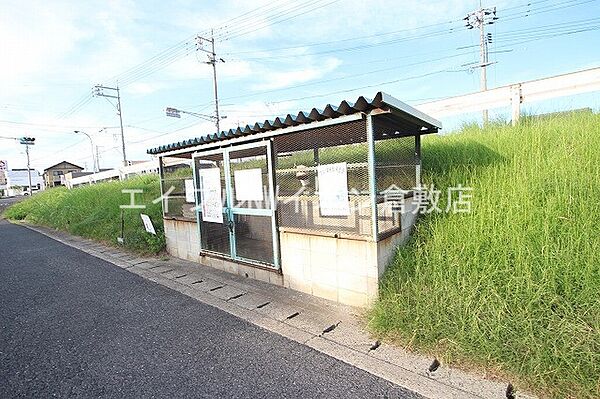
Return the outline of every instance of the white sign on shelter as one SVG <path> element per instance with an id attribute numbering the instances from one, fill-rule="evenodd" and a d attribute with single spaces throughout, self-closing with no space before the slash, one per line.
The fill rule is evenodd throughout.
<path id="1" fill-rule="evenodd" d="M 195 197 L 193 180 L 191 179 L 187 179 L 184 181 L 185 187 L 185 194 L 186 202 L 190 203 L 194 203 L 195 201 Z"/>
<path id="2" fill-rule="evenodd" d="M 223 223 L 223 207 L 220 169 L 218 168 L 199 169 L 199 179 L 201 196 L 202 214 L 202 220 L 208 222 Z"/>
<path id="3" fill-rule="evenodd" d="M 319 201 L 321 216 L 346 216 L 350 214 L 348 195 L 347 170 L 347 162 L 323 165 L 318 166 Z"/>
<path id="4" fill-rule="evenodd" d="M 235 196 L 237 201 L 261 201 L 265 198 L 263 197 L 262 170 L 259 168 L 252 169 L 238 170 L 234 172 Z"/>

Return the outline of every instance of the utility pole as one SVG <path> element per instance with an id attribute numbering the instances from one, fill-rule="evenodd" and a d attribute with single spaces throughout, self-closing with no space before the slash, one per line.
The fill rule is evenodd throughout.
<path id="1" fill-rule="evenodd" d="M 30 162 L 29 149 L 29 145 L 26 145 L 27 166 L 28 174 L 29 192 L 30 197 L 32 194 L 32 186 L 31 173 Z"/>
<path id="2" fill-rule="evenodd" d="M 27 166 L 28 173 L 29 193 L 30 197 L 33 194 L 32 189 L 31 170 L 30 165 L 29 146 L 35 144 L 35 138 L 27 137 L 21 137 L 20 139 L 19 137 L 20 144 L 22 144 L 26 146 Z"/>
<path id="3" fill-rule="evenodd" d="M 123 162 L 123 166 L 127 166 L 127 161 L 125 145 L 124 133 L 122 115 L 122 111 L 120 95 L 120 91 L 118 85 L 114 88 L 101 85 L 97 84 L 99 85 L 94 86 L 94 95 L 100 97 L 112 98 L 117 100 L 117 104 L 115 105 L 111 103 L 117 110 L 120 122 L 121 138 L 122 146 Z M 105 94 L 102 90 L 112 90 L 117 95 L 111 94 Z"/>
<path id="4" fill-rule="evenodd" d="M 462 18 L 467 22 L 465 26 L 469 29 L 478 28 L 480 31 L 480 64 L 477 66 L 481 68 L 480 79 L 480 91 L 487 91 L 487 78 L 486 67 L 490 64 L 488 58 L 488 40 L 491 40 L 491 36 L 486 36 L 485 31 L 485 26 L 493 24 L 498 18 L 496 15 L 496 7 L 490 8 L 483 8 L 481 0 L 479 2 L 479 9 L 469 13 L 466 17 Z M 483 110 L 483 123 L 487 125 L 488 119 L 488 110 Z"/>
<path id="5" fill-rule="evenodd" d="M 213 81 L 214 87 L 215 109 L 215 122 L 217 133 L 220 133 L 220 120 L 222 119 L 219 114 L 218 88 L 217 81 L 217 70 L 216 66 L 217 62 L 226 62 L 221 58 L 217 59 L 215 51 L 215 41 L 213 33 L 213 30 L 211 30 L 211 35 L 210 39 L 203 37 L 199 35 L 196 37 L 197 43 L 197 50 L 207 53 L 209 60 L 206 64 L 211 64 L 213 68 Z M 208 41 L 211 45 L 211 49 L 207 50 L 203 48 L 203 43 Z"/>

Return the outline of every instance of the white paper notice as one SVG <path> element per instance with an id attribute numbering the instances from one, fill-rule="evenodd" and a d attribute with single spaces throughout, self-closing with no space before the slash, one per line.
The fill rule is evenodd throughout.
<path id="1" fill-rule="evenodd" d="M 156 232 L 153 225 L 151 220 L 148 215 L 144 214 L 140 214 L 142 220 L 146 231 L 149 233 L 156 235 Z"/>
<path id="2" fill-rule="evenodd" d="M 191 179 L 186 179 L 185 182 L 185 192 L 186 202 L 191 203 L 195 203 L 195 197 L 193 180 Z"/>
<path id="3" fill-rule="evenodd" d="M 262 170 L 259 168 L 253 169 L 239 170 L 234 172 L 235 196 L 237 201 L 261 201 L 265 198 L 263 197 Z"/>
<path id="4" fill-rule="evenodd" d="M 347 163 L 341 163 L 322 165 L 318 166 L 319 200 L 321 215 L 326 216 L 346 216 L 350 214 L 348 195 L 347 172 Z"/>
<path id="5" fill-rule="evenodd" d="M 202 213 L 202 220 L 208 222 L 223 223 L 223 207 L 221 187 L 221 183 L 220 168 L 210 168 L 208 169 L 200 169 L 199 172 L 200 185 L 201 189 Z"/>

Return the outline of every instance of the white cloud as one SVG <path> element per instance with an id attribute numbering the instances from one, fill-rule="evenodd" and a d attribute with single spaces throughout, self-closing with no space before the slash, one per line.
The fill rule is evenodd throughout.
<path id="1" fill-rule="evenodd" d="M 126 87 L 124 90 L 125 93 L 136 95 L 148 95 L 156 92 L 167 87 L 166 85 L 161 83 L 141 82 L 134 82 Z"/>
<path id="2" fill-rule="evenodd" d="M 0 13 L 0 51 L 4 60 L 0 65 L 0 83 L 16 88 L 21 84 L 52 75 L 60 68 L 60 62 L 66 54 L 74 49 L 76 41 L 85 36 L 82 30 L 73 23 L 75 17 L 74 13 L 70 8 L 60 4 L 54 4 L 49 8 L 45 2 L 36 2 L 27 6 L 21 3 L 10 5 L 3 5 L 4 12 Z"/>
<path id="3" fill-rule="evenodd" d="M 252 90 L 270 90 L 282 88 L 297 84 L 302 83 L 321 78 L 337 69 L 342 63 L 339 59 L 331 57 L 316 65 L 305 66 L 304 68 L 287 71 L 263 71 L 261 74 L 262 82 L 252 85 Z"/>

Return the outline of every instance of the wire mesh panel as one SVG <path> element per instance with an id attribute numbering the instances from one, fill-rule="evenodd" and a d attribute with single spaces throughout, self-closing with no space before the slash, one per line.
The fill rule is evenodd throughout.
<path id="1" fill-rule="evenodd" d="M 163 211 L 165 217 L 178 218 L 196 222 L 196 217 L 193 208 L 195 206 L 194 201 L 189 195 L 186 198 L 186 191 L 193 190 L 193 181 L 192 160 L 190 154 L 184 154 L 180 156 L 160 157 L 161 180 L 163 195 Z"/>
<path id="2" fill-rule="evenodd" d="M 225 166 L 222 152 L 217 154 L 207 155 L 195 159 L 197 172 L 196 174 L 198 191 L 198 199 L 199 203 L 198 208 L 200 222 L 201 249 L 227 255 L 231 254 L 230 243 L 230 231 L 227 223 L 219 222 L 212 220 L 207 220 L 208 218 L 203 215 L 202 207 L 203 195 L 203 177 L 205 174 L 201 171 L 212 170 L 217 170 L 220 178 L 220 185 L 221 197 L 224 201 L 226 195 L 225 190 L 226 185 L 225 178 Z M 223 214 L 223 221 L 227 217 Z"/>
<path id="3" fill-rule="evenodd" d="M 234 214 L 235 231 L 236 255 L 240 258 L 262 262 L 273 265 L 274 259 L 273 241 L 271 217 L 240 214 Z"/>
<path id="4" fill-rule="evenodd" d="M 365 119 L 278 136 L 273 139 L 274 144 L 278 218 L 279 226 L 281 230 L 308 232 L 320 232 L 334 235 L 366 237 L 372 235 L 371 208 L 369 189 L 368 150 Z"/>
<path id="5" fill-rule="evenodd" d="M 258 209 L 270 209 L 270 204 L 271 200 L 269 190 L 269 173 L 267 161 L 267 150 L 266 146 L 258 146 L 240 150 L 233 150 L 229 153 L 232 188 L 232 206 L 235 208 Z"/>
<path id="6" fill-rule="evenodd" d="M 417 185 L 417 172 L 418 157 L 416 151 L 416 136 L 418 132 L 413 125 L 404 125 L 393 119 L 383 116 L 375 116 L 373 122 L 375 157 L 375 172 L 376 176 L 378 232 L 384 235 L 401 229 L 401 214 L 404 210 L 404 198 L 411 195 L 412 191 Z"/>

